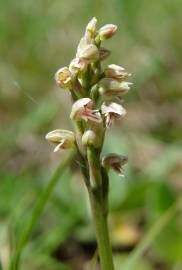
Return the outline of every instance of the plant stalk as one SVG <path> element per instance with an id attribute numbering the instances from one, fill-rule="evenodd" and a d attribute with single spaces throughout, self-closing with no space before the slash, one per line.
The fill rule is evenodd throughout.
<path id="1" fill-rule="evenodd" d="M 101 270 L 114 270 L 114 267 L 112 255 L 112 251 L 110 243 L 108 230 L 107 219 L 107 215 L 104 210 L 105 210 L 100 199 L 100 195 L 99 192 L 94 191 L 96 192 L 91 191 L 89 194 L 92 212 L 94 223 L 96 234 L 97 241 L 98 245 L 99 256 L 100 260 Z"/>
<path id="2" fill-rule="evenodd" d="M 107 210 L 106 201 L 103 195 L 102 180 L 100 164 L 100 159 L 99 157 L 93 148 L 88 148 L 87 151 L 87 155 L 89 167 L 90 183 L 90 187 L 88 188 L 89 196 L 94 223 L 96 235 L 100 260 L 101 270 L 114 270 L 112 251 L 110 243 L 109 236 L 107 220 L 107 213 L 106 208 Z"/>

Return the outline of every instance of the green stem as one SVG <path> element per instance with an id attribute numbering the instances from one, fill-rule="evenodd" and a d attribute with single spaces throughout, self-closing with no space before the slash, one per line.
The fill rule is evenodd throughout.
<path id="1" fill-rule="evenodd" d="M 89 147 L 87 150 L 87 155 L 89 167 L 90 182 L 90 186 L 88 190 L 91 206 L 94 223 L 95 228 L 99 254 L 100 260 L 101 270 L 114 270 L 114 266 L 113 262 L 111 245 L 110 244 L 108 228 L 107 219 L 107 213 L 105 204 L 106 202 L 103 195 L 102 180 L 100 164 L 100 161 L 98 155 L 93 148 Z"/>
<path id="2" fill-rule="evenodd" d="M 49 182 L 47 186 L 43 191 L 38 200 L 37 203 L 34 208 L 31 216 L 21 235 L 18 243 L 13 257 L 10 263 L 9 270 L 16 270 L 19 268 L 19 264 L 21 257 L 23 251 L 32 233 L 33 229 L 35 226 L 47 203 L 54 188 L 60 178 L 60 177 L 64 172 L 71 160 L 72 160 L 75 153 L 72 151 L 68 157 L 60 164 L 54 173 L 51 177 Z"/>
<path id="3" fill-rule="evenodd" d="M 103 207 L 99 192 L 95 192 L 91 191 L 89 193 L 92 211 L 94 222 L 98 247 L 101 269 L 104 270 L 114 270 L 113 260 L 112 255 L 112 251 L 110 243 L 108 229 L 107 220 L 107 216 Z"/>

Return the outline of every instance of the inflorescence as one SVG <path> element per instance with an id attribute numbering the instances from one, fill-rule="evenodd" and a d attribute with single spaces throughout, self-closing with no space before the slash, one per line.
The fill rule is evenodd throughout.
<path id="1" fill-rule="evenodd" d="M 112 123 L 116 120 L 126 116 L 126 110 L 121 104 L 123 95 L 129 91 L 131 83 L 127 81 L 131 74 L 127 73 L 123 67 L 115 64 L 110 64 L 103 69 L 101 66 L 102 61 L 110 55 L 110 50 L 107 49 L 101 46 L 102 42 L 112 37 L 115 33 L 117 29 L 117 26 L 112 24 L 108 24 L 96 30 L 97 19 L 93 17 L 87 26 L 85 32 L 78 45 L 75 58 L 71 61 L 68 67 L 60 68 L 55 75 L 55 79 L 58 86 L 62 89 L 67 89 L 70 93 L 72 98 L 73 104 L 70 116 L 74 124 L 75 132 L 59 129 L 50 132 L 46 135 L 46 139 L 56 145 L 54 152 L 55 152 L 61 149 L 67 149 L 75 147 L 83 158 L 86 159 L 87 155 L 87 147 L 93 147 L 99 154 L 99 158 L 102 148 L 106 129 L 111 127 Z M 110 154 L 100 160 L 100 164 L 108 171 L 111 167 L 113 169 L 121 175 L 123 175 L 123 166 L 127 161 L 127 157 L 122 155 L 114 154 Z"/>

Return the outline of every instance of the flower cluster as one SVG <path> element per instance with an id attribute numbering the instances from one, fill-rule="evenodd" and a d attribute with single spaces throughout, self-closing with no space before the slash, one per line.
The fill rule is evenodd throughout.
<path id="1" fill-rule="evenodd" d="M 86 148 L 90 146 L 101 152 L 106 129 L 111 127 L 114 121 L 126 116 L 126 110 L 121 104 L 121 100 L 124 94 L 130 90 L 131 83 L 127 81 L 131 74 L 127 73 L 123 67 L 115 64 L 110 64 L 103 69 L 101 66 L 102 61 L 110 55 L 110 51 L 102 46 L 102 42 L 112 37 L 115 33 L 117 29 L 117 25 L 109 24 L 105 25 L 98 30 L 96 28 L 97 20 L 95 17 L 87 24 L 85 32 L 78 45 L 75 58 L 70 63 L 68 67 L 60 68 L 55 75 L 55 79 L 58 86 L 63 89 L 67 89 L 70 93 L 73 101 L 73 104 L 70 117 L 74 123 L 75 129 L 75 133 L 69 131 L 58 129 L 51 132 L 46 135 L 46 139 L 56 145 L 55 151 L 75 147 L 85 159 L 86 155 Z M 127 162 L 127 157 L 115 154 L 111 154 L 103 158 L 102 165 L 107 170 L 112 168 L 121 175 L 123 174 L 122 166 Z"/>

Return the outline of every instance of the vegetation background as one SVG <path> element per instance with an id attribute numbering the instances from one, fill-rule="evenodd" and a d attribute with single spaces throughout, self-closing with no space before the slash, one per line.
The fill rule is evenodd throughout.
<path id="1" fill-rule="evenodd" d="M 114 63 L 124 66 L 132 75 L 134 86 L 126 97 L 124 106 L 127 110 L 127 117 L 114 125 L 114 129 L 108 132 L 104 149 L 105 153 L 114 152 L 129 155 L 129 162 L 125 169 L 126 178 L 120 178 L 111 172 L 110 185 L 110 206 L 111 212 L 109 221 L 115 260 L 119 270 L 130 253 L 145 236 L 148 230 L 174 202 L 179 200 L 182 192 L 182 161 L 181 157 L 182 143 L 182 75 L 182 45 L 181 41 L 182 9 L 182 0 L 155 0 L 151 1 L 139 0 L 66 0 L 21 0 L 17 1 L 7 0 L 0 0 L 0 150 L 0 256 L 2 265 L 6 268 L 13 249 L 29 217 L 40 193 L 44 188 L 57 165 L 65 156 L 64 151 L 53 155 L 51 146 L 43 139 L 47 132 L 56 128 L 72 128 L 69 118 L 70 102 L 68 93 L 57 88 L 54 81 L 54 74 L 57 69 L 68 64 L 73 57 L 79 40 L 88 21 L 96 15 L 100 26 L 110 22 L 118 25 L 117 35 L 111 40 L 105 42 L 105 46 L 112 49 L 112 56 L 103 64 Z M 44 212 L 35 228 L 31 239 L 23 254 L 21 269 L 34 270 L 81 269 L 81 265 L 88 267 L 86 263 L 92 258 L 96 245 L 87 200 L 86 191 L 77 165 L 74 161 L 70 168 L 60 180 L 54 191 Z M 134 270 L 182 270 L 182 215 L 180 211 L 150 244 L 149 248 L 136 264 Z"/>

